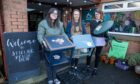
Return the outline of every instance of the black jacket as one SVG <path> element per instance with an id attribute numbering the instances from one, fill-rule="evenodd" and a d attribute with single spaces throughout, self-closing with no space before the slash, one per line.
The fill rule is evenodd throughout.
<path id="1" fill-rule="evenodd" d="M 93 32 L 97 26 L 101 23 L 101 21 L 97 22 L 96 20 L 92 20 L 90 23 L 90 32 L 92 36 L 100 37 L 104 37 L 104 33 L 97 35 L 96 36 Z"/>

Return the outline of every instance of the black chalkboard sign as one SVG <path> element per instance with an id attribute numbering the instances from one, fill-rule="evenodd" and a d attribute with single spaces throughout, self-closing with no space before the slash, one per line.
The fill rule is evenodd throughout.
<path id="1" fill-rule="evenodd" d="M 40 61 L 39 50 L 39 44 L 37 40 L 37 36 L 36 32 L 15 32 L 11 33 L 3 33 L 3 41 L 5 53 L 6 54 L 5 57 L 5 61 L 8 74 L 8 79 L 10 82 L 14 82 L 25 79 L 34 75 L 37 75 L 39 72 L 39 65 Z"/>

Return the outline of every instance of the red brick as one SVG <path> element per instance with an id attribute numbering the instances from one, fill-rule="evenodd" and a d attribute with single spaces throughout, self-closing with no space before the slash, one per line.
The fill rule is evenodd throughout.
<path id="1" fill-rule="evenodd" d="M 5 25 L 5 29 L 3 29 L 7 32 L 11 32 L 12 30 L 11 26 L 7 25 Z"/>
<path id="2" fill-rule="evenodd" d="M 21 19 L 22 19 L 22 14 L 18 14 L 18 18 Z"/>
<path id="3" fill-rule="evenodd" d="M 17 29 L 19 27 L 15 25 L 12 25 L 11 28 L 13 29 Z"/>
<path id="4" fill-rule="evenodd" d="M 27 19 L 27 15 L 23 15 L 22 18 Z"/>
<path id="5" fill-rule="evenodd" d="M 19 32 L 19 29 L 12 29 L 13 32 Z"/>
<path id="6" fill-rule="evenodd" d="M 23 28 L 22 29 L 26 26 L 18 26 L 19 29 Z"/>
<path id="7" fill-rule="evenodd" d="M 28 22 L 23 22 L 23 25 L 26 26 L 28 25 Z"/>
<path id="8" fill-rule="evenodd" d="M 23 14 L 19 11 L 17 11 L 17 14 L 19 15 Z"/>
<path id="9" fill-rule="evenodd" d="M 140 42 L 129 41 L 129 44 L 127 52 L 130 53 L 135 53 L 140 52 Z"/>
<path id="10" fill-rule="evenodd" d="M 12 22 L 12 25 L 18 25 L 20 23 L 18 22 Z"/>
<path id="11" fill-rule="evenodd" d="M 17 14 L 16 11 L 11 11 L 11 13 L 9 14 L 16 15 Z"/>
<path id="12" fill-rule="evenodd" d="M 140 53 L 140 42 L 130 41 L 128 41 L 129 43 L 127 51 L 127 54 L 138 53 Z M 110 48 L 111 47 L 105 47 L 103 50 L 103 51 L 108 53 Z M 124 40 L 123 39 L 123 41 L 124 41 Z"/>
<path id="13" fill-rule="evenodd" d="M 19 32 L 24 32 L 24 29 L 19 29 Z"/>
<path id="14" fill-rule="evenodd" d="M 5 17 L 4 24 L 9 25 L 11 25 L 11 18 L 7 17 L 6 19 Z"/>
<path id="15" fill-rule="evenodd" d="M 27 32 L 29 30 L 26 28 L 25 27 L 24 32 Z"/>
<path id="16" fill-rule="evenodd" d="M 23 22 L 18 22 L 18 25 L 23 25 Z"/>
<path id="17" fill-rule="evenodd" d="M 18 18 L 18 15 L 11 15 L 12 18 Z"/>
<path id="18" fill-rule="evenodd" d="M 116 0 L 101 0 L 101 2 L 109 2 L 114 1 Z"/>
<path id="19" fill-rule="evenodd" d="M 16 22 L 18 20 L 16 18 L 12 18 L 11 20 L 12 22 Z"/>
<path id="20" fill-rule="evenodd" d="M 27 9 L 26 11 L 27 7 L 27 0 L 1 0 L 3 1 L 2 6 L 3 4 L 3 12 L 5 27 L 4 25 L 4 30 L 7 32 L 13 32 L 24 31 L 28 31 L 28 27 L 27 24 L 28 26 L 27 13 Z"/>
<path id="21" fill-rule="evenodd" d="M 10 14 L 5 15 L 9 18 L 12 18 L 12 15 Z"/>
<path id="22" fill-rule="evenodd" d="M 25 22 L 28 20 L 26 19 L 18 19 L 18 21 L 20 21 L 23 22 L 21 21 Z"/>
<path id="23" fill-rule="evenodd" d="M 13 32 L 23 32 L 25 30 L 23 29 L 13 29 Z"/>

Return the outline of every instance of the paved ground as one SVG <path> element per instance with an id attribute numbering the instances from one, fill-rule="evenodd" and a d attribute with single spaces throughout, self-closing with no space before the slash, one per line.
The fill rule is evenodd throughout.
<path id="1" fill-rule="evenodd" d="M 60 74 L 59 73 L 59 77 L 62 82 L 62 84 L 140 84 L 140 75 L 135 74 L 135 73 L 133 69 L 135 68 L 132 68 L 126 71 L 122 70 L 118 68 L 113 65 L 100 63 L 100 65 L 98 71 L 98 75 L 96 76 L 90 76 L 91 72 L 85 73 L 87 72 L 84 72 L 86 68 L 85 67 L 85 60 L 84 58 L 81 60 L 80 61 L 78 74 L 80 71 L 79 77 L 71 75 L 67 72 Z M 46 69 L 44 63 L 42 62 L 40 66 L 41 66 L 41 74 L 38 76 L 34 77 L 24 80 L 17 82 L 17 84 L 47 84 L 46 73 Z M 91 70 L 93 67 L 94 63 L 91 63 Z"/>
<path id="2" fill-rule="evenodd" d="M 80 64 L 79 67 L 79 71 L 83 73 L 81 75 L 80 73 L 80 77 L 83 79 L 81 79 L 69 74 L 70 73 L 64 73 L 59 75 L 60 78 L 63 83 L 61 84 L 140 84 L 140 75 L 138 75 L 134 72 L 134 68 L 130 68 L 129 70 L 125 71 L 118 68 L 113 65 L 100 63 L 99 69 L 98 71 L 98 75 L 96 76 L 90 76 L 91 73 L 90 72 L 88 73 L 83 72 L 84 69 L 85 71 L 85 66 L 84 64 Z M 37 84 L 47 84 L 47 79 L 44 80 Z M 92 65 L 95 63 L 90 64 Z"/>

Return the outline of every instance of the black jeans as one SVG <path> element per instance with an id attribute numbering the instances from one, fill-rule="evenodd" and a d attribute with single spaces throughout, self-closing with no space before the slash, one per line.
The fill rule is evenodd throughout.
<path id="1" fill-rule="evenodd" d="M 48 61 L 48 57 L 46 56 L 49 56 L 45 50 L 45 47 L 43 46 L 41 46 L 42 50 L 42 54 L 41 52 L 42 56 L 41 58 L 45 60 L 46 69 L 47 73 L 48 81 L 51 80 L 57 79 L 56 78 L 56 71 L 52 65 L 51 67 L 51 65 Z"/>
<path id="2" fill-rule="evenodd" d="M 47 61 L 47 55 L 45 55 L 45 59 L 47 71 L 48 80 L 52 80 L 56 79 L 56 71 L 53 66 L 50 65 Z"/>
<path id="3" fill-rule="evenodd" d="M 94 67 L 97 68 L 99 64 L 99 57 L 101 53 L 103 46 L 98 46 L 94 48 L 91 54 L 91 56 L 87 56 L 87 65 L 90 65 L 90 63 L 94 50 L 96 50 L 95 53 L 95 63 Z"/>

